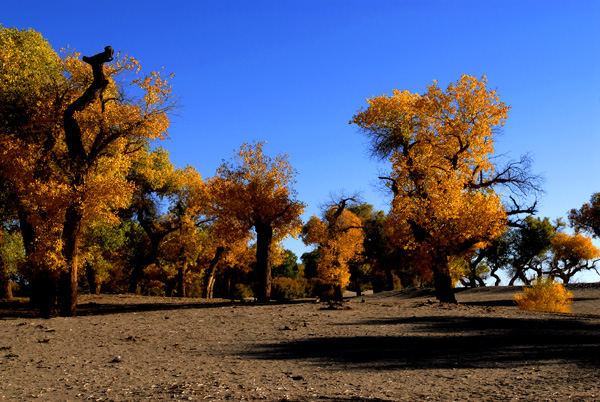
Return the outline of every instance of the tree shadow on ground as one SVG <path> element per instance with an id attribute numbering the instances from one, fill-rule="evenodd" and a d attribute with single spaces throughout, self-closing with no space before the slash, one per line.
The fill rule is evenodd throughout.
<path id="1" fill-rule="evenodd" d="M 186 299 L 192 301 L 164 302 L 143 302 L 129 301 L 126 303 L 103 303 L 91 302 L 81 303 L 77 305 L 77 316 L 90 316 L 157 311 L 170 311 L 190 309 L 199 309 L 229 307 L 248 306 L 259 306 L 266 303 L 231 301 L 226 300 L 212 301 L 207 301 L 200 299 Z M 30 304 L 27 298 L 20 298 L 10 301 L 0 301 L 0 319 L 13 318 L 39 318 L 39 310 Z M 296 300 L 292 301 L 273 301 L 268 304 L 314 303 L 314 300 Z"/>
<path id="2" fill-rule="evenodd" d="M 309 360 L 317 364 L 343 365 L 345 369 L 367 369 L 389 370 L 407 368 L 476 368 L 517 367 L 523 365 L 540 365 L 567 362 L 595 369 L 600 368 L 600 325 L 587 323 L 576 319 L 522 319 L 487 317 L 457 317 L 435 316 L 429 317 L 376 320 L 359 323 L 366 325 L 398 325 L 398 333 L 407 331 L 406 335 L 387 336 L 333 337 L 310 338 L 264 345 L 244 354 L 257 359 Z M 416 331 L 423 335 L 411 335 L 410 331 Z M 404 329 L 401 324 L 410 324 Z"/>
<path id="3" fill-rule="evenodd" d="M 376 398 L 366 398 L 354 397 L 342 398 L 336 397 L 318 396 L 316 397 L 312 397 L 308 399 L 303 398 L 301 399 L 279 399 L 273 402 L 320 402 L 359 402 L 363 401 L 367 402 L 396 402 L 395 400 L 391 400 Z"/>
<path id="4" fill-rule="evenodd" d="M 501 300 L 503 299 L 499 300 L 481 301 L 477 301 L 461 302 L 460 304 L 468 306 L 473 306 L 494 307 L 513 307 L 517 304 L 511 299 L 507 299 Z"/>

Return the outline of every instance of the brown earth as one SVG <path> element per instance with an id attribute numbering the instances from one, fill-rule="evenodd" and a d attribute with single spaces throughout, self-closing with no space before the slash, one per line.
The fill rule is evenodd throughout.
<path id="1" fill-rule="evenodd" d="M 571 315 L 520 311 L 514 305 L 511 298 L 520 288 L 507 287 L 458 290 L 459 306 L 434 303 L 431 293 L 423 290 L 396 291 L 354 298 L 331 310 L 329 304 L 312 301 L 264 304 L 143 297 L 130 295 L 80 296 L 79 318 L 34 319 L 24 302 L 0 302 L 0 401 L 38 400 L 45 401 L 328 401 L 600 401 L 600 284 L 582 284 L 570 286 L 575 298 Z"/>

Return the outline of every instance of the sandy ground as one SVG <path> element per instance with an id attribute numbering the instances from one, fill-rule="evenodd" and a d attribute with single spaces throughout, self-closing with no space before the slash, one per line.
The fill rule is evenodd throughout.
<path id="1" fill-rule="evenodd" d="M 518 288 L 482 288 L 457 292 L 458 306 L 433 303 L 431 294 L 421 290 L 389 292 L 350 299 L 340 309 L 328 309 L 328 304 L 305 301 L 283 304 L 232 303 L 222 300 L 210 302 L 124 295 L 81 296 L 78 317 L 45 320 L 31 317 L 22 303 L 0 302 L 0 401 L 38 400 L 47 401 L 330 401 L 600 401 L 600 284 L 571 286 L 574 296 L 573 315 L 517 311 L 511 299 Z"/>

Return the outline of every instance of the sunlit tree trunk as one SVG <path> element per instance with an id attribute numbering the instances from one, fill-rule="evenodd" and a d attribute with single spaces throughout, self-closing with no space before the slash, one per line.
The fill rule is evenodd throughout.
<path id="1" fill-rule="evenodd" d="M 184 260 L 182 264 L 178 267 L 177 284 L 177 296 L 180 297 L 186 297 L 185 286 L 185 277 L 188 267 L 188 265 L 187 260 Z"/>
<path id="2" fill-rule="evenodd" d="M 78 256 L 81 226 L 83 218 L 83 206 L 78 201 L 68 208 L 65 218 L 65 223 L 63 227 L 63 256 L 67 265 L 66 271 L 61 273 L 59 283 L 59 308 L 61 316 L 76 316 L 77 308 L 78 278 Z M 82 181 L 85 181 L 85 177 L 81 177 Z"/>
<path id="3" fill-rule="evenodd" d="M 0 300 L 11 300 L 13 296 L 12 293 L 11 281 L 10 277 L 9 268 L 0 258 Z M 0 244 L 2 243 L 3 239 L 4 232 L 0 228 Z"/>
<path id="4" fill-rule="evenodd" d="M 270 300 L 271 286 L 271 244 L 273 237 L 273 229 L 270 223 L 257 223 L 255 226 L 257 236 L 256 265 L 258 276 L 258 285 L 256 297 L 259 302 L 266 302 Z"/>
<path id="5" fill-rule="evenodd" d="M 216 271 L 217 265 L 224 251 L 224 247 L 219 246 L 216 250 L 215 254 L 210 263 L 204 281 L 203 298 L 208 299 L 213 299 L 213 294 L 214 286 L 216 279 Z"/>

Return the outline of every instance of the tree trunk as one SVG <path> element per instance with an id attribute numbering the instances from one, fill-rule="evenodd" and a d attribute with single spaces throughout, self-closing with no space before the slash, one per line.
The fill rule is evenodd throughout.
<path id="1" fill-rule="evenodd" d="M 531 284 L 530 282 L 525 275 L 522 268 L 517 268 L 517 269 L 514 275 L 510 280 L 508 285 L 512 287 L 517 279 L 521 280 L 524 285 L 528 286 Z"/>
<path id="2" fill-rule="evenodd" d="M 258 277 L 257 300 L 260 302 L 267 302 L 270 300 L 271 286 L 271 244 L 273 236 L 273 229 L 270 223 L 265 224 L 261 223 L 255 225 L 256 234 L 257 234 L 256 266 Z"/>
<path id="3" fill-rule="evenodd" d="M 491 277 L 495 278 L 495 281 L 494 286 L 499 286 L 501 282 L 501 279 L 496 273 L 498 269 L 498 268 L 495 267 L 491 269 L 490 274 Z"/>
<path id="4" fill-rule="evenodd" d="M 333 297 L 335 301 L 343 301 L 343 290 L 341 285 L 333 285 Z"/>
<path id="5" fill-rule="evenodd" d="M 19 220 L 19 225 L 23 239 L 27 262 L 32 267 L 33 277 L 29 278 L 30 283 L 29 290 L 30 304 L 39 310 L 39 316 L 43 318 L 48 318 L 56 316 L 56 273 L 49 267 L 35 261 L 30 258 L 35 251 L 36 238 L 35 229 L 29 220 L 28 213 L 20 204 L 17 209 Z"/>
<path id="6" fill-rule="evenodd" d="M 188 264 L 186 259 L 179 267 L 178 269 L 177 282 L 177 296 L 180 297 L 186 297 L 185 290 L 185 273 L 186 275 Z"/>
<path id="7" fill-rule="evenodd" d="M 392 269 L 389 266 L 385 268 L 386 280 L 386 290 L 390 291 L 394 290 L 394 278 Z"/>
<path id="8" fill-rule="evenodd" d="M 206 276 L 205 276 L 203 293 L 202 297 L 206 299 L 213 299 L 213 291 L 216 278 L 216 271 L 217 265 L 224 251 L 224 247 L 218 246 L 214 256 L 210 263 Z"/>
<path id="9" fill-rule="evenodd" d="M 92 162 L 84 144 L 82 131 L 75 116 L 77 112 L 81 112 L 94 101 L 99 98 L 109 83 L 104 73 L 103 64 L 112 60 L 113 50 L 106 46 L 105 51 L 91 57 L 83 56 L 83 61 L 91 65 L 93 74 L 93 80 L 82 95 L 75 100 L 65 109 L 63 116 L 65 139 L 69 155 L 68 166 L 68 173 L 71 177 L 71 187 L 75 192 L 75 198 L 69 206 L 66 212 L 62 238 L 63 242 L 63 255 L 68 271 L 67 276 L 61 274 L 60 283 L 60 313 L 64 316 L 76 316 L 78 274 L 77 269 L 79 239 L 83 214 L 82 195 L 80 191 L 85 191 L 85 187 L 88 169 Z"/>
<path id="10" fill-rule="evenodd" d="M 8 300 L 12 300 L 13 296 L 12 293 L 12 287 L 10 277 L 8 270 L 4 267 L 0 267 L 0 299 Z"/>
<path id="11" fill-rule="evenodd" d="M 477 282 L 479 287 L 486 287 L 486 283 L 484 281 L 480 276 L 476 276 L 476 278 L 475 278 Z"/>
<path id="12" fill-rule="evenodd" d="M 440 302 L 447 303 L 452 303 L 456 304 L 457 302 L 454 294 L 454 290 L 452 284 L 452 279 L 449 274 L 443 272 L 438 269 L 434 269 L 434 283 L 436 299 Z"/>
<path id="13" fill-rule="evenodd" d="M 90 293 L 96 295 L 100 293 L 101 284 L 97 281 L 96 271 L 91 264 L 86 264 L 85 271 L 87 277 L 88 283 L 88 285 L 90 289 Z"/>
<path id="14" fill-rule="evenodd" d="M 35 279 L 31 280 L 30 287 L 30 303 L 39 309 L 39 316 L 43 318 L 50 318 L 56 316 L 56 274 L 49 272 L 37 271 Z"/>
<path id="15" fill-rule="evenodd" d="M 65 222 L 63 228 L 63 257 L 67 265 L 67 272 L 60 274 L 59 289 L 59 307 L 61 316 L 75 316 L 77 312 L 78 276 L 78 256 L 81 225 L 83 218 L 83 207 L 80 202 L 74 202 L 67 210 L 65 217 Z M 81 177 L 82 182 L 85 182 L 85 175 Z"/>
<path id="16" fill-rule="evenodd" d="M 0 260 L 0 300 L 4 299 L 5 300 L 12 300 L 13 296 L 12 293 L 12 289 L 10 276 L 9 267 L 4 264 L 2 260 Z M 0 243 L 2 243 L 2 239 L 3 233 L 0 228 Z"/>

